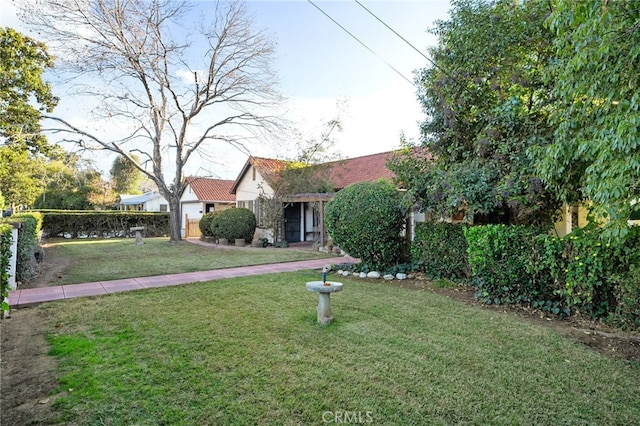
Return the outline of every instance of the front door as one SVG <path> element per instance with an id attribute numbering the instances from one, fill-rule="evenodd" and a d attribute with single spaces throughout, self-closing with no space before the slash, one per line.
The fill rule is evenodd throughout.
<path id="1" fill-rule="evenodd" d="M 284 224 L 285 240 L 288 242 L 297 242 L 301 241 L 301 203 L 293 203 L 286 206 L 284 212 Z"/>

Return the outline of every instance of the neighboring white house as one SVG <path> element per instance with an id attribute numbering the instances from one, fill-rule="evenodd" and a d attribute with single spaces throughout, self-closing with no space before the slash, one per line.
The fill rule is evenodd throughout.
<path id="1" fill-rule="evenodd" d="M 180 200 L 182 214 L 181 231 L 183 237 L 200 237 L 200 232 L 198 223 L 203 214 L 235 207 L 236 203 L 236 197 L 230 192 L 234 182 L 233 180 L 227 180 L 199 177 L 188 177 L 186 180 L 187 186 Z"/>
<path id="2" fill-rule="evenodd" d="M 118 198 L 117 206 L 119 210 L 148 211 L 147 212 L 169 212 L 169 205 L 165 198 L 160 195 L 158 191 L 150 191 L 140 195 L 124 194 L 120 194 Z"/>

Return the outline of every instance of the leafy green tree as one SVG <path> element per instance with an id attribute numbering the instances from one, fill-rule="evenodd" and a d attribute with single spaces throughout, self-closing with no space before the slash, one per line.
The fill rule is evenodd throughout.
<path id="1" fill-rule="evenodd" d="M 89 210 L 98 207 L 104 208 L 107 203 L 105 199 L 104 188 L 105 183 L 98 172 L 75 155 L 69 153 L 62 159 L 49 161 L 41 179 L 47 183 L 44 190 L 34 203 L 34 208 L 48 209 Z"/>
<path id="2" fill-rule="evenodd" d="M 640 150 L 640 10 L 638 1 L 626 0 L 611 1 L 603 0 L 583 1 L 557 0 L 547 22 L 555 35 L 554 44 L 556 59 L 548 70 L 548 78 L 553 84 L 553 92 L 558 106 L 551 117 L 555 127 L 555 142 L 540 153 L 542 159 L 538 165 L 539 174 L 567 201 L 586 198 L 592 202 L 592 213 L 597 217 L 606 219 L 605 235 L 621 238 L 627 233 L 627 221 L 632 213 L 640 211 Z"/>
<path id="3" fill-rule="evenodd" d="M 484 0 L 453 0 L 450 20 L 438 22 L 433 32 L 439 39 L 438 45 L 430 50 L 433 65 L 419 72 L 417 79 L 420 87 L 419 97 L 427 117 L 422 126 L 422 145 L 429 153 L 413 158 L 414 150 L 408 150 L 389 165 L 421 204 L 424 210 L 438 216 L 450 216 L 463 212 L 468 220 L 479 214 L 501 213 L 507 223 L 550 223 L 560 203 L 544 186 L 534 170 L 534 160 L 529 154 L 529 147 L 550 144 L 553 131 L 547 121 L 552 102 L 549 86 L 543 79 L 542 71 L 553 57 L 552 34 L 542 25 L 549 11 L 548 2 L 536 1 L 515 2 L 511 0 L 488 1 Z"/>
<path id="4" fill-rule="evenodd" d="M 121 156 L 118 156 L 114 161 L 110 171 L 112 187 L 117 194 L 141 194 L 139 187 L 143 179 L 143 175 L 135 166 L 132 162 Z M 135 155 L 131 155 L 133 160 L 138 163 L 140 162 L 139 158 Z"/>
<path id="5" fill-rule="evenodd" d="M 56 105 L 58 100 L 52 93 L 51 86 L 43 81 L 42 76 L 46 69 L 53 67 L 53 57 L 49 55 L 44 44 L 29 37 L 25 36 L 11 28 L 0 28 L 0 138 L 4 138 L 4 144 L 17 144 L 22 148 L 27 148 L 33 152 L 46 152 L 48 143 L 46 137 L 41 134 L 40 120 L 42 112 L 50 113 Z"/>
<path id="6" fill-rule="evenodd" d="M 377 182 L 363 182 L 355 183 L 339 191 L 331 201 L 325 207 L 325 222 L 328 232 L 335 243 L 352 256 L 359 257 L 363 264 L 373 269 L 383 270 L 401 260 L 401 251 L 403 240 L 401 233 L 405 223 L 406 214 L 408 210 L 401 192 L 391 183 L 382 180 Z"/>
<path id="7" fill-rule="evenodd" d="M 0 147 L 0 192 L 4 195 L 6 203 L 12 206 L 32 206 L 38 197 L 43 191 L 42 177 L 45 169 L 45 162 L 43 158 L 34 158 L 27 150 L 17 149 L 12 146 L 6 145 Z"/>

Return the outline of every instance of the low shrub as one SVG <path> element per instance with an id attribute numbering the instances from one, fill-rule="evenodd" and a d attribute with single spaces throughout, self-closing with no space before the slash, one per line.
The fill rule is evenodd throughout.
<path id="1" fill-rule="evenodd" d="M 251 210 L 244 208 L 231 208 L 219 212 L 213 216 L 210 227 L 212 236 L 216 238 L 225 238 L 231 241 L 238 239 L 245 239 L 246 242 L 252 242 L 256 227 L 256 219 L 254 214 Z"/>
<path id="2" fill-rule="evenodd" d="M 213 232 L 211 227 L 211 223 L 214 217 L 217 212 L 211 212 L 203 215 L 199 221 L 199 227 L 202 237 L 214 237 Z"/>
<path id="3" fill-rule="evenodd" d="M 464 233 L 466 225 L 460 224 L 426 222 L 417 224 L 415 231 L 415 236 L 411 248 L 411 256 L 413 263 L 418 265 L 429 279 L 439 279 L 443 278 L 460 281 L 470 278 L 470 270 L 467 253 L 468 246 Z"/>

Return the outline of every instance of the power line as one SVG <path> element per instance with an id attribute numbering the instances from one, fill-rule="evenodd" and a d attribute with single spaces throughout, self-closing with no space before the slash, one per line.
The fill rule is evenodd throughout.
<path id="1" fill-rule="evenodd" d="M 323 14 L 354 39 L 371 53 L 383 62 L 394 71 L 401 77 L 415 88 L 415 84 L 389 63 L 378 55 L 375 52 L 338 22 L 329 15 L 322 9 L 318 6 L 311 0 L 306 0 Z"/>
<path id="2" fill-rule="evenodd" d="M 408 45 L 412 48 L 418 53 L 433 64 L 432 60 L 423 53 L 423 52 L 416 48 L 413 44 L 408 41 L 401 35 L 392 28 L 359 1 L 357 0 L 353 0 L 370 14 L 381 23 L 391 31 Z"/>
<path id="3" fill-rule="evenodd" d="M 455 80 L 447 71 L 443 69 L 438 65 L 430 58 L 408 41 L 401 35 L 365 6 L 358 0 L 353 0 L 361 7 L 370 14 L 398 37 L 422 56 L 428 61 L 436 68 L 455 81 Z"/>

